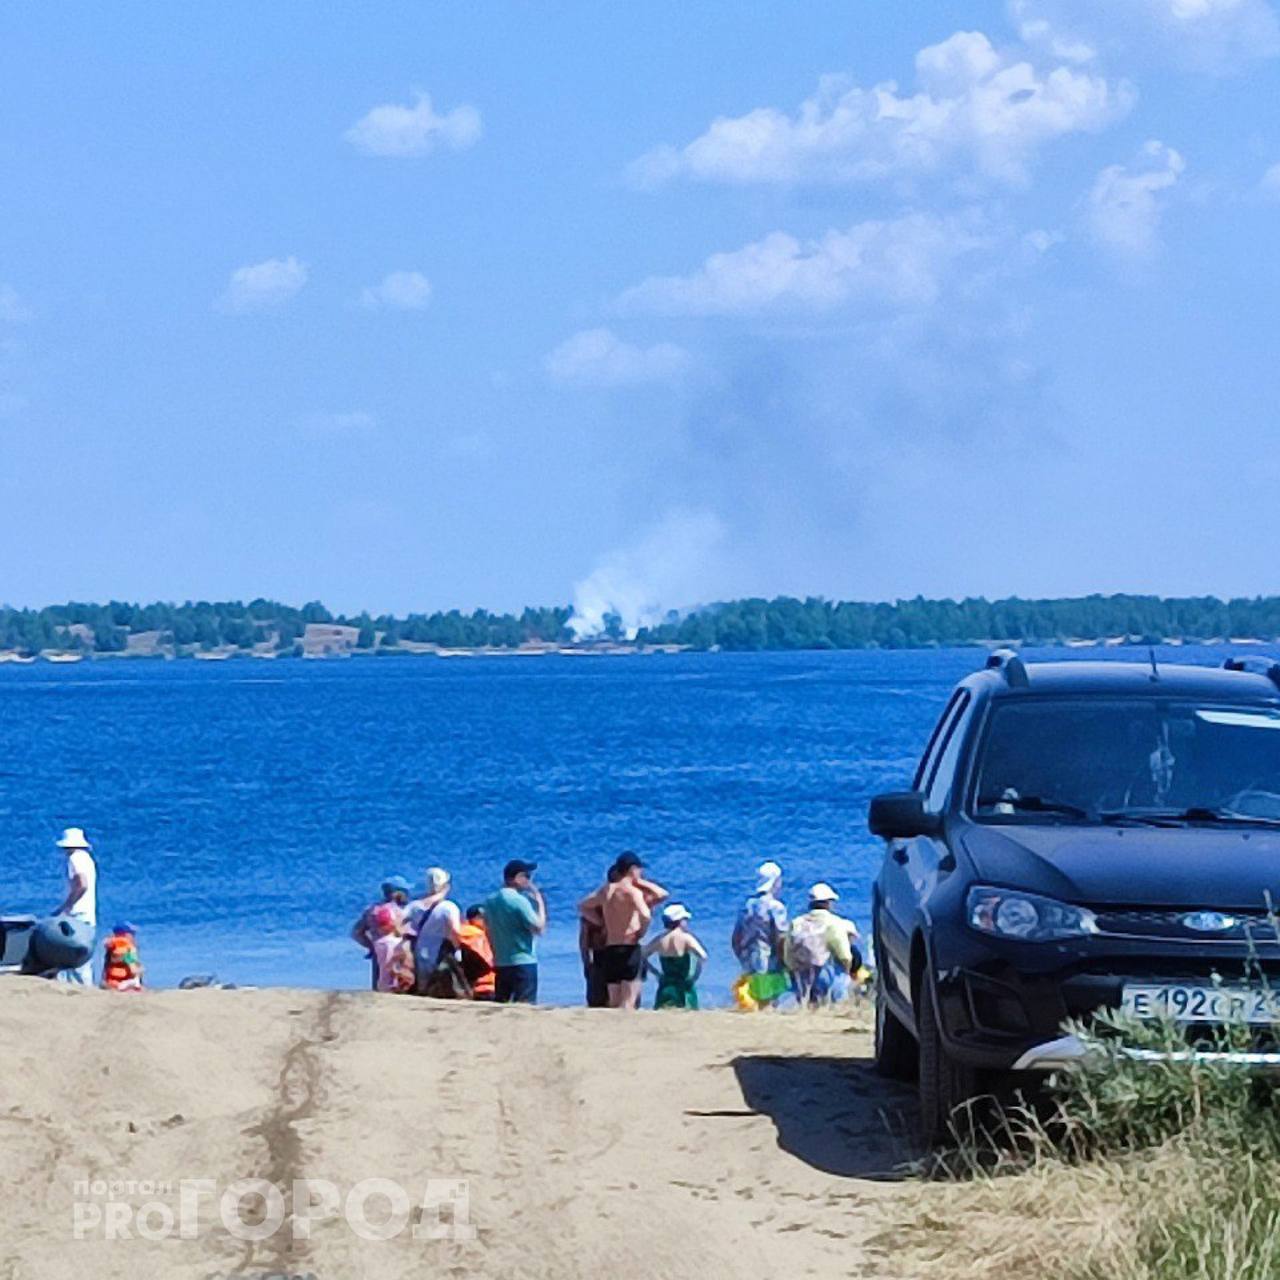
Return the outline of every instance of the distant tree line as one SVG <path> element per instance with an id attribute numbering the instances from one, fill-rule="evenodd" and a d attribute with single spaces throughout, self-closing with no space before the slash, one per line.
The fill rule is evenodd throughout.
<path id="1" fill-rule="evenodd" d="M 973 644 L 991 640 L 1032 644 L 1123 637 L 1144 643 L 1169 638 L 1196 640 L 1235 637 L 1274 639 L 1280 636 L 1280 596 L 1223 601 L 1212 597 L 1179 598 L 1127 595 L 1092 595 L 1084 598 L 927 600 L 921 597 L 889 603 L 834 602 L 816 598 L 744 599 L 702 609 L 639 632 L 637 642 L 682 644 L 699 649 L 718 648 L 732 650 L 797 649 L 904 648 Z"/>
<path id="2" fill-rule="evenodd" d="M 710 605 L 687 613 L 670 613 L 663 622 L 641 629 L 633 643 L 681 645 L 701 650 L 904 648 L 973 644 L 988 641 L 1039 643 L 1123 637 L 1138 643 L 1177 637 L 1189 641 L 1239 637 L 1270 640 L 1280 639 L 1280 596 L 1224 600 L 1211 597 L 1174 598 L 1128 595 L 1094 595 L 1080 598 L 927 600 L 921 597 L 889 603 L 835 602 L 817 598 L 747 599 Z M 513 648 L 529 642 L 568 643 L 570 607 L 527 608 L 519 614 L 455 610 L 405 616 L 335 615 L 317 601 L 296 607 L 258 598 L 250 602 L 64 604 L 37 609 L 0 608 L 0 649 L 32 655 L 50 649 L 114 654 L 127 650 L 130 636 L 153 632 L 158 646 L 180 654 L 229 648 L 245 650 L 267 646 L 282 654 L 297 653 L 308 623 L 355 627 L 357 649 L 393 652 L 407 644 L 427 644 L 447 648 Z M 602 639 L 625 642 L 620 618 L 610 616 Z"/>
<path id="3" fill-rule="evenodd" d="M 527 642 L 559 642 L 568 636 L 569 607 L 526 609 L 519 615 L 453 611 L 410 615 L 406 617 L 334 614 L 317 601 L 296 607 L 258 598 L 246 604 L 238 601 L 137 604 L 113 601 L 107 604 L 72 603 L 35 609 L 0 608 L 0 648 L 30 655 L 48 650 L 118 653 L 127 650 L 130 636 L 154 632 L 159 646 L 179 652 L 233 648 L 247 650 L 267 644 L 282 653 L 295 652 L 309 623 L 346 625 L 358 629 L 356 648 L 393 650 L 406 641 L 452 648 L 515 647 Z"/>

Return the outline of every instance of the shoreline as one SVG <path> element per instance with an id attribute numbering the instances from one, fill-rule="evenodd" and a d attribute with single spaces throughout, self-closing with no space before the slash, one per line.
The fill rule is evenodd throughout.
<path id="1" fill-rule="evenodd" d="M 554 657 L 658 656 L 690 653 L 694 654 L 779 653 L 794 654 L 891 652 L 896 653 L 923 653 L 944 650 L 1043 649 L 1086 650 L 1090 649 L 1207 648 L 1261 647 L 1280 644 L 1280 637 L 1241 636 L 1200 638 L 1172 636 L 1154 640 L 1146 637 L 1118 635 L 1097 638 L 1069 637 L 1048 641 L 989 638 L 915 645 L 814 646 L 743 648 L 714 645 L 706 648 L 676 643 L 642 644 L 591 641 L 578 644 L 456 647 L 404 643 L 391 648 L 305 648 L 299 653 L 268 648 L 243 649 L 226 646 L 208 650 L 176 650 L 167 646 L 143 647 L 117 652 L 72 652 L 44 650 L 34 653 L 0 649 L 0 665 L 26 666 L 38 663 L 73 665 L 85 662 L 300 660 L 321 661 L 431 657 L 444 660 L 484 657 L 521 658 Z"/>

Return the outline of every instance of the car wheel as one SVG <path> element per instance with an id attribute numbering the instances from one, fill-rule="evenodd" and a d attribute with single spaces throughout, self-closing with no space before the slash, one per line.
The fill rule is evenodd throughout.
<path id="1" fill-rule="evenodd" d="M 890 1009 L 881 983 L 878 979 L 875 996 L 875 1066 L 877 1073 L 887 1078 L 906 1081 L 915 1077 L 917 1067 L 918 1049 L 914 1038 Z"/>
<path id="2" fill-rule="evenodd" d="M 980 1092 L 979 1072 L 954 1060 L 947 1054 L 940 1035 L 932 983 L 927 972 L 921 979 L 917 1015 L 920 1124 L 923 1139 L 930 1147 L 942 1144 L 951 1135 L 953 1114 L 957 1109 L 977 1097 Z"/>

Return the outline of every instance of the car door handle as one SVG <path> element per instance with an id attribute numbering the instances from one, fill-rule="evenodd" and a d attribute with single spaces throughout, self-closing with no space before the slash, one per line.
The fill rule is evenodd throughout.
<path id="1" fill-rule="evenodd" d="M 894 860 L 901 865 L 905 865 L 908 861 L 908 852 L 906 844 L 897 844 L 892 847 L 891 854 Z"/>

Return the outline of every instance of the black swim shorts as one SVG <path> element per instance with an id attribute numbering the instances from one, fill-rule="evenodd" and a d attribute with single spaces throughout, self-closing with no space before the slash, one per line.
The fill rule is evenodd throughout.
<path id="1" fill-rule="evenodd" d="M 642 948 L 639 944 L 609 945 L 598 953 L 600 966 L 605 982 L 611 984 L 639 980 L 642 970 Z"/>

